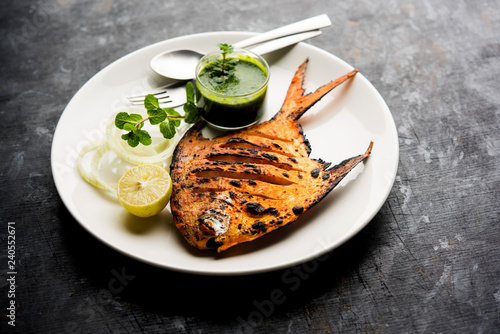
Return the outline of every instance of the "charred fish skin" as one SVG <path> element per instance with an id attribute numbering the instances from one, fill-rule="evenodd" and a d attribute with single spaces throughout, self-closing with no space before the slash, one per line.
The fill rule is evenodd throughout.
<path id="1" fill-rule="evenodd" d="M 184 136 L 175 150 L 171 166 L 171 175 L 173 186 L 171 209 L 175 224 L 189 244 L 199 249 L 209 249 L 221 252 L 235 245 L 253 240 L 292 222 L 323 199 L 355 166 L 365 160 L 371 153 L 373 141 L 363 154 L 347 159 L 335 166 L 322 160 L 309 158 L 311 148 L 297 119 L 327 93 L 356 74 L 356 69 L 304 96 L 303 83 L 307 60 L 298 67 L 280 111 L 271 120 L 237 131 L 228 133 L 210 140 L 202 136 L 203 121 L 195 124 Z"/>

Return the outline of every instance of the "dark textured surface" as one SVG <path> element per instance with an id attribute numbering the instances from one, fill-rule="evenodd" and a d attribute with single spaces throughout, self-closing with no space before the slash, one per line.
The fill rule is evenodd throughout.
<path id="1" fill-rule="evenodd" d="M 0 332 L 39 333 L 233 333 L 237 331 L 263 333 L 336 333 L 492 333 L 500 331 L 500 29 L 500 10 L 497 1 L 327 1 L 131 1 L 22 0 L 0 2 L 0 111 L 1 118 L 0 155 L 0 237 Z M 275 272 L 243 277 L 207 277 L 182 274 L 151 267 L 117 253 L 90 236 L 68 213 L 55 190 L 50 167 L 50 146 L 57 122 L 68 101 L 87 80 L 109 63 L 141 47 L 168 38 L 205 31 L 238 30 L 262 32 L 283 24 L 324 13 L 328 14 L 334 25 L 310 43 L 337 55 L 362 71 L 384 97 L 394 116 L 400 138 L 400 159 L 396 182 L 386 203 L 368 226 L 346 244 L 316 261 Z M 16 327 L 8 326 L 7 222 L 16 223 Z"/>

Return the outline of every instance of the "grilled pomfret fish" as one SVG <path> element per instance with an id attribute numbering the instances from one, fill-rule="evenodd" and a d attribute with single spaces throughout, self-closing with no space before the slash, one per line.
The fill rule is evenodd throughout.
<path id="1" fill-rule="evenodd" d="M 186 133 L 174 152 L 170 171 L 173 184 L 173 191 L 170 204 L 176 226 L 190 245 L 200 249 L 212 249 L 221 252 L 237 244 L 253 240 L 296 220 L 298 216 L 316 204 L 330 192 L 352 168 L 369 156 L 372 146 L 372 141 L 364 154 L 348 159 L 333 167 L 324 161 L 309 158 L 311 149 L 297 120 L 315 103 L 335 87 L 355 75 L 357 70 L 351 72 L 309 94 L 304 95 L 303 81 L 308 59 L 299 66 L 293 78 L 282 107 L 276 115 L 268 121 L 209 140 L 202 135 L 203 122 L 197 123 Z"/>

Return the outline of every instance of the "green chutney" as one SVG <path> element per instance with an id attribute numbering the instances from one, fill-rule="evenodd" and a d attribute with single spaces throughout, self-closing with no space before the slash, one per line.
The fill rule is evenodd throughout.
<path id="1" fill-rule="evenodd" d="M 205 65 L 199 72 L 197 79 L 197 88 L 202 96 L 200 106 L 203 110 L 202 115 L 205 120 L 214 125 L 226 128 L 235 128 L 242 127 L 256 123 L 262 115 L 261 106 L 264 99 L 267 88 L 268 78 L 268 71 L 266 67 L 253 58 L 243 55 L 239 55 L 236 57 L 227 57 L 226 61 L 233 59 L 237 59 L 231 72 L 233 74 L 223 77 L 217 75 L 218 61 L 212 61 Z"/>

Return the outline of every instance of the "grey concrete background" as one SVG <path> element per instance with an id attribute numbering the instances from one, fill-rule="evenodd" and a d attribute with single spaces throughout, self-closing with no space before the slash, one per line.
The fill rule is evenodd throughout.
<path id="1" fill-rule="evenodd" d="M 498 1 L 315 1 L 133 1 L 20 0 L 0 2 L 0 134 L 0 237 L 0 324 L 2 333 L 236 333 L 458 333 L 494 333 L 500 331 L 500 181 L 500 7 Z M 394 116 L 400 139 L 400 160 L 396 181 L 385 205 L 366 228 L 308 273 L 307 264 L 270 273 L 241 277 L 207 277 L 182 274 L 150 267 L 115 252 L 89 235 L 68 213 L 55 190 L 50 169 L 50 146 L 57 121 L 70 99 L 87 80 L 108 64 L 137 49 L 168 38 L 208 31 L 262 31 L 322 13 L 328 14 L 333 24 L 324 34 L 308 42 L 338 56 L 361 70 L 384 97 Z M 8 325 L 8 222 L 16 222 L 16 327 Z M 285 300 L 271 302 L 275 289 L 286 291 Z M 287 274 L 297 278 L 293 287 L 282 278 Z"/>

